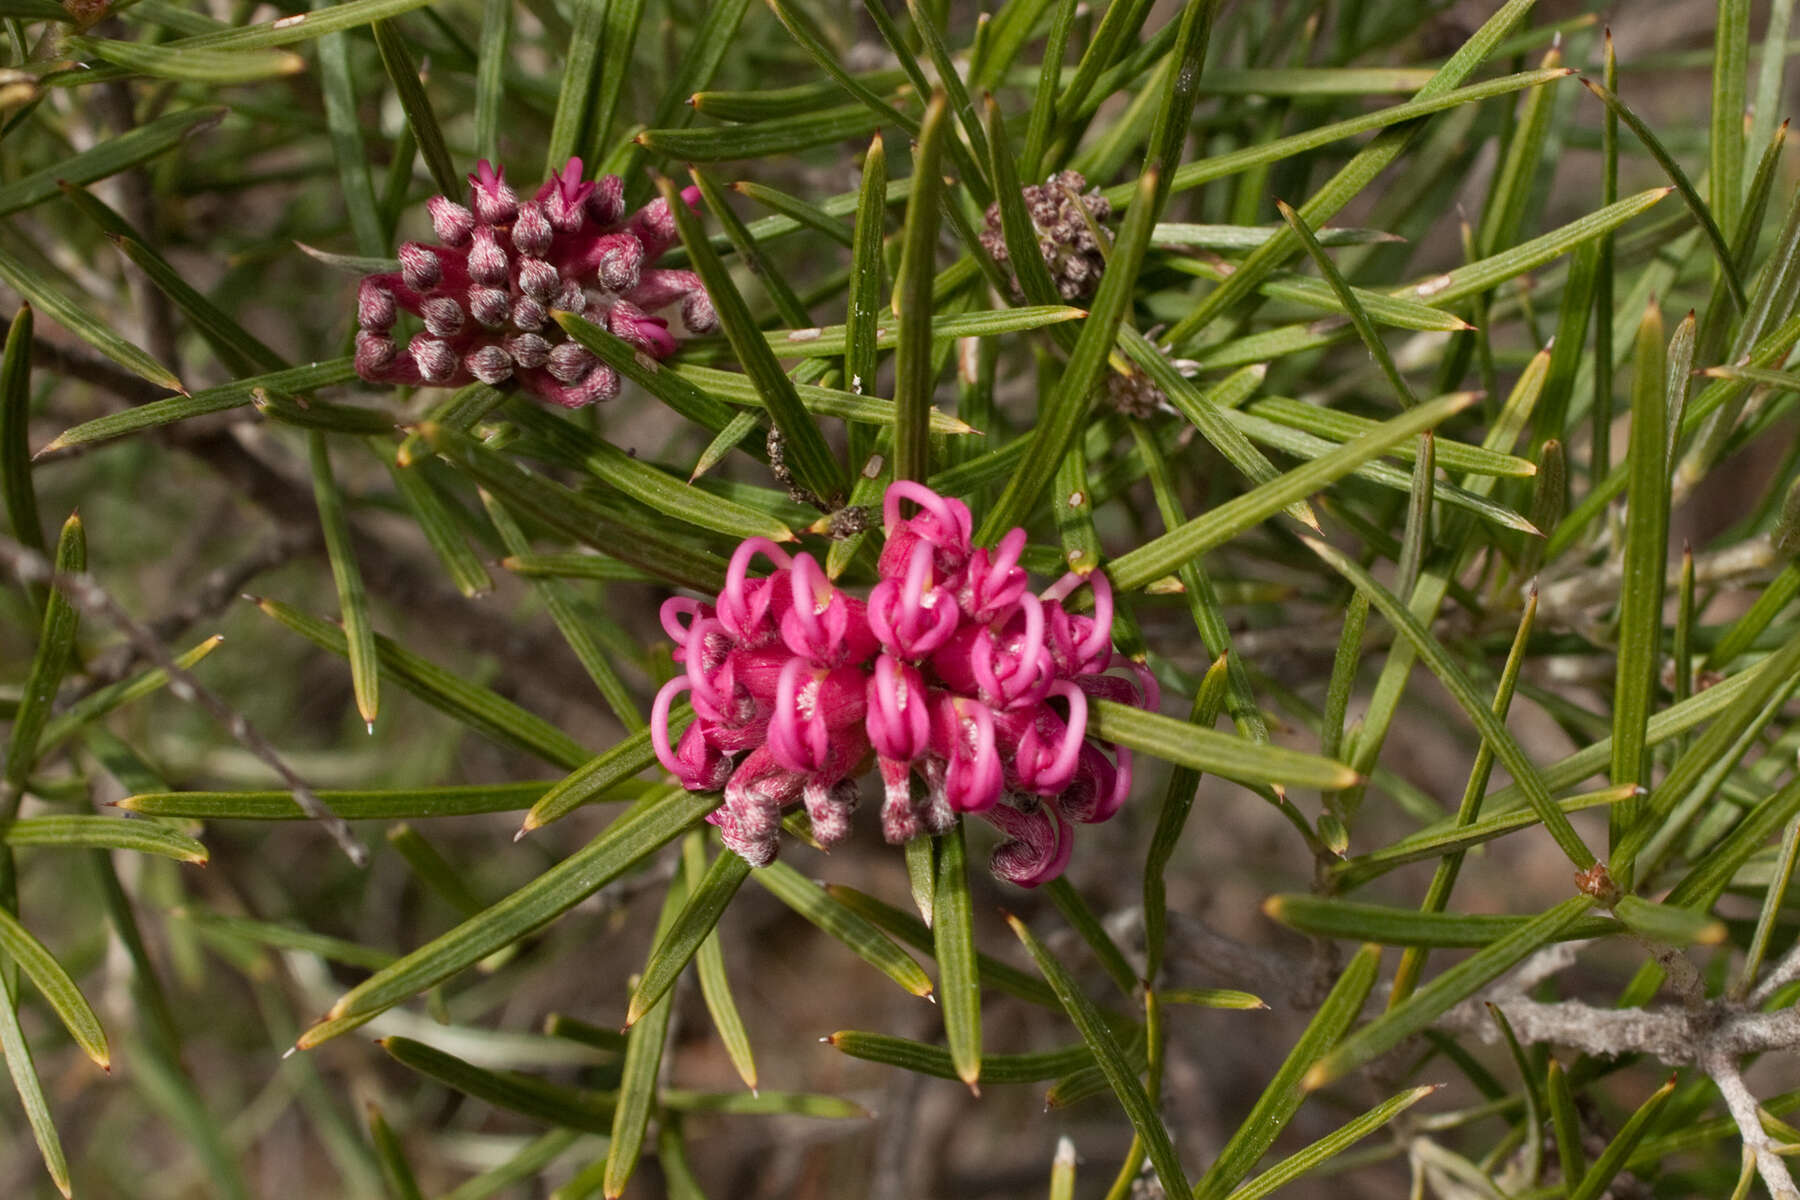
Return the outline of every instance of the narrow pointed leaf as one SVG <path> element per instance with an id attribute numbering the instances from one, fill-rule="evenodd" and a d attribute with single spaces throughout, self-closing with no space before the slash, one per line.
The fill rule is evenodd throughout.
<path id="1" fill-rule="evenodd" d="M 1008 914 L 1008 921 L 1090 1049 L 1145 1148 L 1166 1195 L 1185 1196 L 1190 1186 L 1171 1139 L 1142 1084 L 1101 1014 L 1081 991 L 1067 970 L 1042 944 L 1019 919 Z"/>

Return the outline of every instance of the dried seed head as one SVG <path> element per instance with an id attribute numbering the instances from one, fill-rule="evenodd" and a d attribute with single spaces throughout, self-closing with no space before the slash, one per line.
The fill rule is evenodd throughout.
<path id="1" fill-rule="evenodd" d="M 464 313 L 456 299 L 447 295 L 438 295 L 427 299 L 421 303 L 421 315 L 428 331 L 436 337 L 451 337 L 461 331 L 464 323 Z"/>
<path id="2" fill-rule="evenodd" d="M 363 280 L 358 292 L 358 324 L 361 329 L 383 332 L 391 328 L 396 319 L 396 304 L 392 292 L 372 276 Z"/>
<path id="3" fill-rule="evenodd" d="M 409 289 L 422 294 L 437 286 L 442 278 L 442 264 L 431 248 L 419 243 L 406 243 L 400 247 L 398 254 L 403 282 Z"/>
<path id="4" fill-rule="evenodd" d="M 533 333 L 521 333 L 508 338 L 504 342 L 505 349 L 520 368 L 532 369 L 542 366 L 548 359 L 551 349 L 549 342 L 540 335 Z"/>
<path id="5" fill-rule="evenodd" d="M 489 385 L 497 385 L 510 378 L 513 370 L 513 358 L 499 346 L 490 344 L 482 347 L 467 355 L 464 360 L 464 366 L 475 379 Z"/>
<path id="6" fill-rule="evenodd" d="M 1093 292 L 1105 263 L 1089 220 L 1097 227 L 1111 217 L 1111 206 L 1096 188 L 1088 190 L 1085 178 L 1078 172 L 1064 171 L 1050 177 L 1044 184 L 1025 187 L 1020 191 L 1038 239 L 1038 247 L 1060 296 L 1070 301 Z M 1009 260 L 998 203 L 989 206 L 980 242 L 999 264 L 1007 264 Z"/>
<path id="7" fill-rule="evenodd" d="M 474 318 L 485 327 L 492 329 L 504 325 L 510 315 L 509 297 L 507 292 L 498 288 L 475 286 L 469 291 L 469 311 Z"/>
<path id="8" fill-rule="evenodd" d="M 555 266 L 540 258 L 527 258 L 520 262 L 518 268 L 518 285 L 527 297 L 547 302 L 557 293 L 563 281 Z"/>
<path id="9" fill-rule="evenodd" d="M 591 352 L 579 344 L 571 341 L 558 343 L 548 355 L 547 369 L 552 377 L 564 384 L 573 384 L 582 380 L 598 361 Z"/>
<path id="10" fill-rule="evenodd" d="M 1150 418 L 1167 405 L 1165 395 L 1144 372 L 1133 370 L 1126 374 L 1110 373 L 1106 382 L 1106 396 L 1109 403 L 1125 416 L 1141 420 Z"/>
<path id="11" fill-rule="evenodd" d="M 555 232 L 542 207 L 535 202 L 528 202 L 522 205 L 512 227 L 511 235 L 514 247 L 522 254 L 542 257 L 549 248 Z"/>
<path id="12" fill-rule="evenodd" d="M 424 335 L 415 335 L 407 347 L 423 379 L 432 383 L 443 383 L 453 378 L 457 371 L 458 361 L 456 353 L 443 341 Z"/>
<path id="13" fill-rule="evenodd" d="M 475 218 L 468 208 L 444 196 L 436 196 L 427 201 L 427 210 L 437 237 L 445 246 L 458 247 L 467 242 L 475 224 Z"/>
<path id="14" fill-rule="evenodd" d="M 487 226 L 481 226 L 474 230 L 467 261 L 469 275 L 473 282 L 484 286 L 505 287 L 508 282 L 508 257 L 505 251 L 499 244 L 495 230 Z"/>

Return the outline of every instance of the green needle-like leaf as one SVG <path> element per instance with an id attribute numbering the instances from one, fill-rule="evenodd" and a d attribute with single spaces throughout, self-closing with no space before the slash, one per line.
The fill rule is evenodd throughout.
<path id="1" fill-rule="evenodd" d="M 1359 1141 L 1387 1125 L 1403 1112 L 1436 1091 L 1442 1085 L 1426 1085 L 1403 1092 L 1348 1122 L 1337 1130 L 1305 1147 L 1231 1193 L 1230 1200 L 1256 1200 L 1277 1193 L 1280 1188 L 1315 1170 Z"/>
<path id="2" fill-rule="evenodd" d="M 1571 898 L 1491 942 L 1475 954 L 1443 972 L 1401 1004 L 1356 1032 L 1306 1073 L 1301 1085 L 1309 1091 L 1325 1086 L 1395 1046 L 1543 946 L 1559 938 L 1595 904 L 1593 898 L 1583 895 Z"/>
<path id="3" fill-rule="evenodd" d="M 932 907 L 932 934 L 941 977 L 938 995 L 944 1018 L 946 1038 L 957 1076 L 977 1094 L 982 1064 L 982 1019 L 963 828 L 960 822 L 937 838 L 936 889 Z"/>
<path id="4" fill-rule="evenodd" d="M 113 324 L 83 300 L 71 297 L 49 282 L 43 273 L 6 251 L 0 249 L 0 277 L 43 316 L 50 318 L 93 348 L 134 374 L 159 387 L 186 394 L 186 390 L 177 376 L 142 349 L 115 333 Z"/>
<path id="5" fill-rule="evenodd" d="M 1701 198 L 1686 174 L 1643 120 L 1613 92 L 1589 78 L 1582 77 L 1581 83 L 1631 129 L 1670 179 L 1699 224 L 1715 254 L 1735 307 L 1741 312 L 1748 306 L 1749 301 L 1724 236 L 1711 211 Z"/>
<path id="6" fill-rule="evenodd" d="M 1006 530 L 1027 520 L 1087 417 L 1094 391 L 1102 384 L 1108 358 L 1119 329 L 1129 314 L 1139 271 L 1153 226 L 1158 173 L 1151 169 L 1142 178 L 1120 228 L 1095 300 L 1045 412 L 1039 413 L 1031 448 L 980 526 L 977 541 L 990 545 Z"/>
<path id="7" fill-rule="evenodd" d="M 940 165 L 944 139 L 952 136 L 948 103 L 941 92 L 932 97 L 922 122 L 906 215 L 899 272 L 893 298 L 898 327 L 895 394 L 896 414 L 893 447 L 893 479 L 898 480 L 923 480 L 931 473 L 928 421 L 936 375 L 931 332 L 933 309 L 932 287 L 942 188 Z"/>
<path id="8" fill-rule="evenodd" d="M 1569 1200 L 1599 1200 L 1623 1170 L 1640 1142 L 1652 1126 L 1675 1091 L 1676 1079 L 1672 1077 L 1630 1117 L 1576 1186 L 1570 1188 L 1567 1193 Z"/>
<path id="9" fill-rule="evenodd" d="M 169 827 L 152 821 L 118 819 L 84 814 L 56 814 L 22 818 L 7 827 L 4 839 L 7 845 L 55 848 L 113 849 L 153 854 L 189 863 L 205 864 L 209 857 L 205 845 Z"/>
<path id="10" fill-rule="evenodd" d="M 1615 784 L 1647 782 L 1643 739 L 1661 668 L 1664 595 L 1669 513 L 1668 408 L 1662 314 L 1653 301 L 1640 326 L 1634 360 L 1631 430 L 1628 458 L 1630 476 L 1626 539 L 1620 586 L 1618 669 L 1615 675 L 1611 777 Z M 1614 843 L 1638 816 L 1638 804 L 1633 800 L 1612 810 L 1611 836 Z M 1629 889 L 1629 868 L 1619 883 Z M 1694 326 L 1684 325 L 1690 338 Z"/>
<path id="11" fill-rule="evenodd" d="M 30 305 L 21 305 L 9 326 L 0 363 L 0 494 L 3 498 L 9 526 L 16 540 L 43 555 L 47 552 L 31 471 L 29 443 L 31 348 L 34 320 Z"/>
<path id="12" fill-rule="evenodd" d="M 552 787 L 555 781 L 541 780 L 512 783 L 354 791 L 320 789 L 317 794 L 332 811 L 344 819 L 409 820 L 513 811 L 526 807 Z M 133 795 L 117 802 L 117 807 L 146 816 L 233 820 L 302 820 L 306 816 L 288 791 L 162 792 Z M 594 799 L 623 802 L 639 799 L 652 785 L 628 780 Z"/>
<path id="13" fill-rule="evenodd" d="M 633 734 L 606 751 L 581 763 L 571 774 L 555 784 L 532 805 L 521 827 L 521 835 L 547 824 L 604 795 L 653 765 L 656 758 L 648 728 Z M 667 714 L 667 730 L 672 741 L 678 739 L 692 716 L 692 709 L 685 703 Z"/>
<path id="14" fill-rule="evenodd" d="M 463 181 L 456 169 L 441 127 L 426 95 L 420 74 L 406 39 L 392 20 L 373 22 L 372 32 L 382 62 L 404 111 L 425 163 L 441 193 L 455 197 L 462 189 Z"/>
<path id="15" fill-rule="evenodd" d="M 1237 497 L 1115 559 L 1106 570 L 1116 589 L 1134 591 L 1174 571 L 1186 562 L 1227 541 L 1329 483 L 1468 407 L 1475 397 L 1455 393 L 1429 401 L 1368 431 L 1340 448 Z"/>
<path id="16" fill-rule="evenodd" d="M 1521 787 L 1545 828 L 1579 870 L 1591 866 L 1595 859 L 1551 796 L 1541 773 L 1490 708 L 1481 700 L 1464 673 L 1441 644 L 1394 594 L 1379 584 L 1363 568 L 1336 549 L 1314 539 L 1307 539 L 1308 546 L 1354 585 L 1399 632 L 1442 683 Z"/>
<path id="17" fill-rule="evenodd" d="M 440 982 L 539 928 L 670 842 L 717 804 L 717 798 L 668 787 L 654 791 L 640 800 L 579 851 L 535 877 L 531 882 L 438 938 L 379 971 L 339 999 L 319 1026 L 302 1036 L 300 1044 L 303 1049 L 346 1030 L 348 1020 L 364 1021 Z"/>
<path id="18" fill-rule="evenodd" d="M 603 1180 L 603 1195 L 610 1200 L 622 1195 L 640 1157 L 649 1119 L 659 1091 L 658 1077 L 673 1012 L 673 999 L 665 989 L 661 997 L 642 1010 L 628 1033 Z M 663 949 L 693 887 L 700 880 L 678 877 L 667 890 L 653 934 L 653 955 Z"/>
<path id="19" fill-rule="evenodd" d="M 1165 761 L 1246 783 L 1279 783 L 1323 790 L 1337 790 L 1354 785 L 1361 776 L 1345 765 L 1310 753 L 1255 742 L 1116 702 L 1096 699 L 1089 702 L 1089 729 L 1097 736 Z"/>
<path id="20" fill-rule="evenodd" d="M 931 981 L 916 961 L 866 918 L 784 863 L 776 862 L 751 873 L 754 880 L 801 916 L 838 941 L 914 995 L 924 997 L 934 992 Z"/>
<path id="21" fill-rule="evenodd" d="M 371 734 L 379 709 L 379 668 L 368 604 L 344 506 L 334 478 L 324 435 L 316 430 L 310 435 L 309 446 L 314 494 L 339 603 L 356 705 Z"/>
<path id="22" fill-rule="evenodd" d="M 1151 1103 L 1136 1070 L 1128 1063 L 1122 1048 L 1095 1006 L 1079 989 L 1073 977 L 1017 917 L 1009 915 L 1007 919 L 1091 1051 L 1144 1147 L 1166 1194 L 1179 1197 L 1188 1193 L 1189 1185 L 1169 1133 Z"/>
<path id="23" fill-rule="evenodd" d="M 110 1051 L 97 1017 L 64 967 L 14 916 L 0 908 L 0 946 L 44 997 L 82 1051 L 105 1071 L 111 1068 Z"/>
<path id="24" fill-rule="evenodd" d="M 670 182 L 662 179 L 658 187 L 674 218 L 683 243 L 719 315 L 719 322 L 738 360 L 756 387 L 785 443 L 786 462 L 798 483 L 812 493 L 822 505 L 833 506 L 843 492 L 842 474 L 817 427 L 756 324 L 722 261 L 704 236 L 698 220 Z"/>
<path id="25" fill-rule="evenodd" d="M 938 1078 L 954 1080 L 961 1078 L 947 1048 L 882 1034 L 846 1030 L 834 1033 L 823 1040 L 848 1056 Z M 983 1083 L 1003 1084 L 1047 1081 L 1094 1064 L 1093 1052 L 1084 1042 L 1054 1050 L 1016 1054 L 988 1054 L 981 1057 L 979 1077 Z"/>
<path id="26" fill-rule="evenodd" d="M 557 727 L 483 687 L 474 685 L 380 635 L 373 636 L 380 673 L 461 723 L 505 745 L 522 748 L 556 765 L 571 768 L 588 760 L 590 753 Z M 260 600 L 257 607 L 281 624 L 327 650 L 348 657 L 349 651 L 343 629 L 274 600 Z"/>
<path id="27" fill-rule="evenodd" d="M 1263 905 L 1264 915 L 1307 934 L 1386 945 L 1428 947 L 1480 947 L 1517 930 L 1536 918 L 1492 914 L 1468 915 L 1421 911 L 1300 893 L 1272 895 Z M 1597 916 L 1568 927 L 1559 936 L 1563 940 L 1603 937 L 1620 931 L 1620 923 Z"/>
<path id="28" fill-rule="evenodd" d="M 720 854 L 689 891 L 684 907 L 660 937 L 632 993 L 625 1024 L 631 1027 L 666 995 L 704 940 L 712 935 L 720 917 L 750 872 L 750 866 L 740 855 L 727 851 Z"/>

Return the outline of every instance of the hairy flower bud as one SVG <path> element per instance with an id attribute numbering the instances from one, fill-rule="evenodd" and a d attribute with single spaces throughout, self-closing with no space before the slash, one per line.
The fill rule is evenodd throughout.
<path id="1" fill-rule="evenodd" d="M 375 277 L 369 277 L 364 280 L 359 289 L 358 300 L 358 324 L 362 329 L 374 332 L 385 332 L 394 325 L 397 315 L 396 303 L 392 292 Z"/>
<path id="2" fill-rule="evenodd" d="M 455 374 L 459 365 L 456 353 L 442 340 L 422 335 L 415 335 L 409 344 L 408 349 L 422 379 L 427 382 L 440 383 L 449 381 Z"/>
<path id="3" fill-rule="evenodd" d="M 465 359 L 465 367 L 476 380 L 491 386 L 500 384 L 512 376 L 514 361 L 500 346 L 490 344 L 471 352 Z"/>
<path id="4" fill-rule="evenodd" d="M 460 247 L 467 242 L 475 225 L 475 215 L 466 207 L 443 196 L 434 196 L 427 203 L 427 209 L 434 231 L 440 242 L 449 247 Z"/>
<path id="5" fill-rule="evenodd" d="M 511 234 L 514 247 L 522 254 L 533 256 L 543 256 L 549 249 L 555 232 L 541 205 L 534 201 L 522 205 L 512 227 Z"/>
<path id="6" fill-rule="evenodd" d="M 459 333 L 464 323 L 464 311 L 454 298 L 446 295 L 438 295 L 425 299 L 421 305 L 421 315 L 428 331 L 435 336 L 447 338 Z"/>
<path id="7" fill-rule="evenodd" d="M 442 265 L 437 255 L 428 247 L 418 243 L 406 243 L 401 246 L 398 252 L 402 278 L 408 288 L 417 293 L 425 293 L 435 288 L 442 278 Z"/>

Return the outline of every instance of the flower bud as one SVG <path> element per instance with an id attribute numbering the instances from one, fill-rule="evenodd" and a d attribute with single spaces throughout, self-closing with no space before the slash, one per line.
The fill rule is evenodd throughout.
<path id="1" fill-rule="evenodd" d="M 573 384 L 582 379 L 597 361 L 593 353 L 576 342 L 565 341 L 556 345 L 549 353 L 547 368 L 552 377 L 564 384 Z"/>
<path id="2" fill-rule="evenodd" d="M 548 251 L 555 232 L 542 207 L 534 201 L 522 205 L 512 227 L 511 234 L 513 245 L 520 253 L 533 256 L 542 256 Z"/>
<path id="3" fill-rule="evenodd" d="M 474 283 L 486 286 L 505 287 L 508 283 L 508 257 L 505 251 L 499 244 L 495 230 L 488 226 L 480 226 L 474 230 L 467 260 L 467 267 L 470 278 Z"/>
<path id="4" fill-rule="evenodd" d="M 398 253 L 402 277 L 406 286 L 413 291 L 422 294 L 436 287 L 442 278 L 442 265 L 437 255 L 428 247 L 419 243 L 406 243 L 401 246 Z"/>
<path id="5" fill-rule="evenodd" d="M 355 336 L 355 366 L 358 374 L 366 378 L 376 378 L 386 371 L 396 359 L 397 349 L 394 340 L 385 333 L 362 331 Z"/>
<path id="6" fill-rule="evenodd" d="M 619 176 L 608 174 L 597 180 L 593 191 L 588 196 L 586 202 L 589 219 L 597 225 L 604 227 L 616 224 L 624 215 L 625 207 L 623 183 Z"/>
<path id="7" fill-rule="evenodd" d="M 384 332 L 392 327 L 396 319 L 396 303 L 392 292 L 373 277 L 364 280 L 359 288 L 357 322 L 360 328 L 376 332 Z"/>
<path id="8" fill-rule="evenodd" d="M 408 350 L 422 378 L 428 383 L 442 383 L 450 381 L 457 373 L 458 361 L 456 353 L 443 341 L 423 335 L 415 335 L 409 343 Z"/>
<path id="9" fill-rule="evenodd" d="M 436 337 L 450 337 L 460 332 L 464 323 L 464 312 L 456 300 L 448 295 L 436 295 L 426 299 L 421 303 L 420 312 L 428 331 Z"/>
<path id="10" fill-rule="evenodd" d="M 549 357 L 551 348 L 547 340 L 535 333 L 521 333 L 508 338 L 503 343 L 506 350 L 520 368 L 533 369 L 543 366 Z"/>
<path id="11" fill-rule="evenodd" d="M 502 289 L 483 286 L 473 286 L 469 292 L 469 312 L 480 324 L 489 329 L 498 329 L 507 322 L 511 314 L 508 293 Z"/>
<path id="12" fill-rule="evenodd" d="M 539 258 L 527 258 L 519 262 L 518 269 L 518 285 L 527 297 L 548 304 L 562 286 L 562 279 L 556 268 L 548 262 Z"/>
<path id="13" fill-rule="evenodd" d="M 427 210 L 435 233 L 441 243 L 451 247 L 459 247 L 468 241 L 475 224 L 475 218 L 468 208 L 444 196 L 436 196 L 427 201 Z"/>
<path id="14" fill-rule="evenodd" d="M 512 221 L 518 210 L 517 196 L 504 179 L 504 168 L 495 168 L 485 160 L 478 162 L 476 173 L 468 176 L 471 187 L 473 211 L 478 220 L 487 225 L 502 225 Z"/>
<path id="15" fill-rule="evenodd" d="M 502 383 L 511 377 L 513 369 L 513 361 L 506 351 L 499 346 L 490 344 L 469 353 L 464 360 L 465 369 L 478 381 L 493 386 Z"/>

